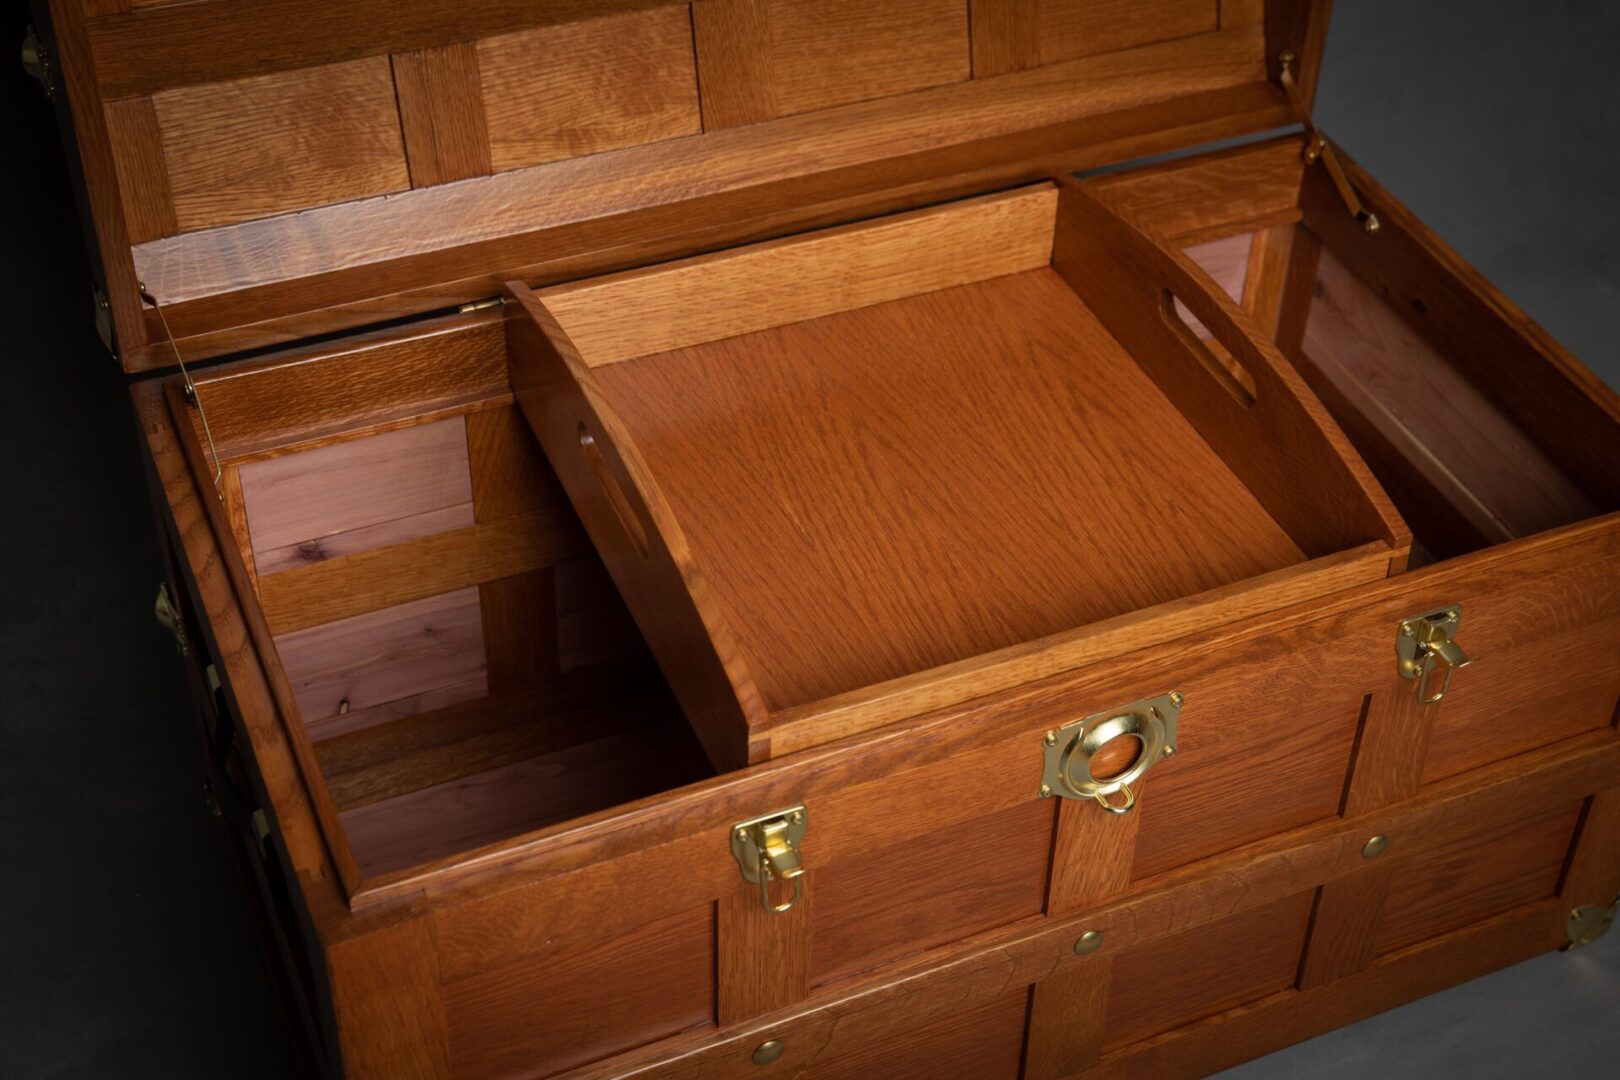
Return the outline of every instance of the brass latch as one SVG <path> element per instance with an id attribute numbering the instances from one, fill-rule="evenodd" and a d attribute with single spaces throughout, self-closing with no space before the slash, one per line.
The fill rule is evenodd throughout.
<path id="1" fill-rule="evenodd" d="M 1323 132 L 1315 126 L 1311 114 L 1300 93 L 1293 70 L 1297 58 L 1291 51 L 1284 51 L 1279 55 L 1280 81 L 1299 122 L 1304 127 L 1307 138 L 1304 159 L 1308 165 L 1320 162 L 1327 170 L 1331 179 L 1350 212 L 1368 233 L 1376 233 L 1381 225 L 1376 215 L 1362 204 L 1332 145 Z"/>
<path id="2" fill-rule="evenodd" d="M 1399 626 L 1395 643 L 1398 673 L 1405 679 L 1417 681 L 1416 694 L 1423 705 L 1440 701 L 1449 690 L 1455 672 L 1472 661 L 1454 639 L 1460 625 L 1462 610 L 1460 605 L 1450 605 L 1445 608 L 1402 620 Z M 1426 691 L 1429 674 L 1437 667 L 1445 667 L 1445 676 L 1439 690 L 1431 695 Z"/>
<path id="3" fill-rule="evenodd" d="M 1093 800 L 1107 810 L 1118 815 L 1131 811 L 1137 799 L 1130 785 L 1139 781 L 1156 762 L 1173 756 L 1176 750 L 1176 728 L 1184 697 L 1179 691 L 1171 693 L 1100 712 L 1046 733 L 1044 737 L 1044 773 L 1038 796 Z M 1120 738 L 1134 738 L 1140 745 L 1130 764 L 1112 776 L 1097 778 L 1092 771 L 1092 760 L 1106 745 Z M 1120 794 L 1123 801 L 1115 802 L 1110 796 Z"/>
<path id="4" fill-rule="evenodd" d="M 179 654 L 185 656 L 189 654 L 189 644 L 182 617 L 166 583 L 160 583 L 154 605 L 154 615 L 157 622 L 172 633 Z"/>
<path id="5" fill-rule="evenodd" d="M 800 852 L 807 825 L 807 810 L 800 805 L 735 824 L 731 834 L 731 850 L 746 881 L 758 884 L 763 907 L 769 913 L 780 914 L 793 908 L 802 896 L 804 868 Z M 782 903 L 773 903 L 771 896 L 771 880 L 793 881 L 793 896 Z"/>

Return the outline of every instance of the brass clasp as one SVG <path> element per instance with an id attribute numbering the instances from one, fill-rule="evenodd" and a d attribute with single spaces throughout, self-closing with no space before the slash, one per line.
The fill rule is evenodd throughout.
<path id="1" fill-rule="evenodd" d="M 1110 813 L 1125 814 L 1134 808 L 1137 799 L 1131 785 L 1139 781 L 1156 762 L 1173 756 L 1176 750 L 1176 729 L 1184 694 L 1173 692 L 1098 713 L 1046 733 L 1044 740 L 1044 773 L 1038 796 L 1094 800 Z M 1103 747 L 1119 738 L 1135 738 L 1141 745 L 1131 764 L 1115 775 L 1101 780 L 1091 772 L 1092 759 Z"/>
<path id="2" fill-rule="evenodd" d="M 1450 605 L 1445 608 L 1402 620 L 1396 637 L 1397 669 L 1402 678 L 1417 681 L 1416 693 L 1422 705 L 1439 702 L 1449 690 L 1455 672 L 1472 661 L 1454 639 L 1460 625 L 1461 605 Z M 1427 683 L 1430 673 L 1437 667 L 1445 667 L 1445 675 L 1439 690 L 1429 695 Z"/>
<path id="3" fill-rule="evenodd" d="M 807 825 L 807 810 L 801 805 L 738 823 L 731 831 L 731 851 L 746 881 L 758 884 L 763 907 L 768 913 L 779 914 L 792 909 L 802 897 L 805 871 L 800 852 Z M 774 879 L 793 882 L 793 896 L 782 903 L 772 903 L 770 882 Z"/>

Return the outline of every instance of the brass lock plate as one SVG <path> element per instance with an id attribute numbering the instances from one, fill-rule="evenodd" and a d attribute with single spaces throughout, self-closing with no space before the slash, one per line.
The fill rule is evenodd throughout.
<path id="1" fill-rule="evenodd" d="M 779 914 L 791 909 L 802 895 L 804 868 L 801 853 L 802 845 L 808 826 L 808 814 L 805 806 L 799 805 L 736 823 L 731 830 L 731 852 L 745 880 L 759 887 L 761 902 L 767 912 Z M 773 880 L 793 882 L 793 894 L 786 902 L 776 903 L 771 900 L 771 884 Z"/>
<path id="2" fill-rule="evenodd" d="M 1111 812 L 1124 813 L 1133 808 L 1136 798 L 1130 786 L 1140 780 L 1154 764 L 1176 753 L 1177 725 L 1185 697 L 1177 690 L 1165 694 L 1102 711 L 1048 732 L 1044 738 L 1044 770 L 1039 796 L 1094 800 Z M 1092 760 L 1106 745 L 1122 738 L 1134 738 L 1141 744 L 1137 755 L 1127 768 L 1108 778 L 1096 778 L 1091 769 Z"/>
<path id="3" fill-rule="evenodd" d="M 1620 910 L 1620 901 L 1609 906 L 1585 905 L 1572 910 L 1566 922 L 1566 930 L 1570 943 L 1568 948 L 1576 948 L 1591 944 L 1604 936 L 1613 925 Z"/>
<path id="4" fill-rule="evenodd" d="M 1398 627 L 1395 645 L 1398 672 L 1402 678 L 1417 681 L 1416 693 L 1423 704 L 1439 702 L 1449 690 L 1455 672 L 1471 663 L 1470 659 L 1455 639 L 1460 627 L 1462 612 L 1461 604 L 1451 604 L 1442 608 L 1401 620 Z M 1429 676 L 1438 667 L 1444 667 L 1444 677 L 1439 690 L 1429 693 Z"/>

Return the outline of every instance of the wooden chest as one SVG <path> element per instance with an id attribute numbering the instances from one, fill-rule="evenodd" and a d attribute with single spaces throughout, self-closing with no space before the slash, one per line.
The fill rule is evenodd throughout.
<path id="1" fill-rule="evenodd" d="M 320 1069 L 355 1076 L 1174 1076 L 1203 1074 L 1607 928 L 1620 886 L 1620 402 L 1308 123 L 1330 6 L 1322 0 L 694 0 L 404 2 L 55 0 L 39 12 L 42 61 L 83 168 L 104 331 L 132 384 L 169 561 L 158 607 L 194 675 L 213 792 L 244 840 Z"/>

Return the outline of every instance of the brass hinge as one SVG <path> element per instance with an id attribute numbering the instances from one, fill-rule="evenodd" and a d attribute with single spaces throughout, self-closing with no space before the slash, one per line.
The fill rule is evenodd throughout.
<path id="1" fill-rule="evenodd" d="M 189 644 L 182 617 L 166 582 L 160 583 L 154 603 L 154 615 L 157 622 L 170 631 L 173 636 L 177 650 L 181 656 L 189 655 Z"/>
<path id="2" fill-rule="evenodd" d="M 768 913 L 779 914 L 792 909 L 802 896 L 804 868 L 800 852 L 807 825 L 807 812 L 803 804 L 735 824 L 731 834 L 731 850 L 745 880 L 758 885 L 762 904 Z M 774 879 L 794 882 L 793 896 L 782 903 L 772 903 L 770 882 Z"/>
<path id="3" fill-rule="evenodd" d="M 195 384 L 187 368 L 177 341 L 172 332 L 161 304 L 146 288 L 144 283 L 136 282 L 140 299 L 153 308 L 180 372 L 182 379 L 185 398 L 196 410 L 207 445 L 208 454 L 214 470 L 213 479 L 216 496 L 223 502 L 224 494 L 221 486 L 222 476 L 222 466 L 206 412 Z"/>
<path id="4" fill-rule="evenodd" d="M 1398 627 L 1395 645 L 1398 672 L 1402 678 L 1417 681 L 1416 692 L 1420 703 L 1427 705 L 1440 701 L 1449 690 L 1455 672 L 1473 662 L 1455 640 L 1462 615 L 1461 605 L 1453 604 L 1441 609 L 1402 620 Z M 1440 689 L 1431 695 L 1427 692 L 1429 675 L 1437 667 L 1444 667 L 1445 675 Z"/>
<path id="5" fill-rule="evenodd" d="M 1376 233 L 1380 228 L 1380 221 L 1373 212 L 1364 206 L 1349 179 L 1330 141 L 1314 123 L 1309 109 L 1302 97 L 1294 74 L 1295 54 L 1285 50 L 1279 57 L 1281 84 L 1293 108 L 1299 123 L 1305 128 L 1307 139 L 1303 160 L 1308 164 L 1322 163 L 1350 212 L 1368 233 Z"/>
<path id="6" fill-rule="evenodd" d="M 462 304 L 458 308 L 459 313 L 466 314 L 483 310 L 493 309 L 504 305 L 505 299 L 501 297 L 496 297 Z"/>
<path id="7" fill-rule="evenodd" d="M 54 65 L 48 52 L 40 41 L 34 26 L 28 25 L 20 52 L 21 63 L 25 72 L 39 83 L 47 98 L 54 100 L 57 94 Z"/>

